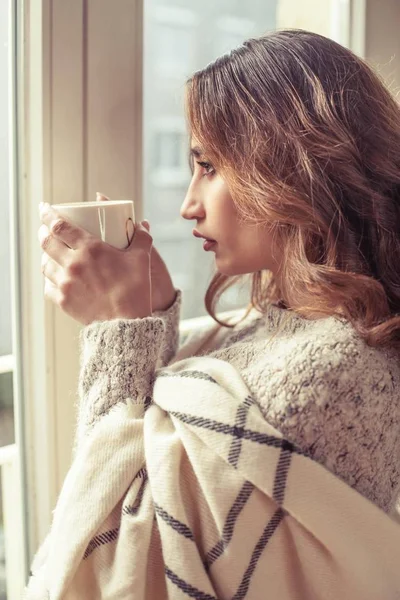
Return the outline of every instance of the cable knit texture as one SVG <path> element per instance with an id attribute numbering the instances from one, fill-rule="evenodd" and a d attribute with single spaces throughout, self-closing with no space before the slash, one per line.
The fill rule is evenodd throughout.
<path id="1" fill-rule="evenodd" d="M 113 406 L 120 401 L 126 402 L 128 399 L 144 406 L 151 401 L 151 391 L 156 364 L 158 360 L 165 330 L 164 321 L 158 317 L 146 317 L 148 318 L 129 320 L 117 319 L 107 322 L 95 322 L 84 329 L 81 338 L 81 349 L 82 363 L 78 390 L 80 398 L 75 449 L 84 434 L 92 428 L 95 422 Z M 144 347 L 142 341 L 144 334 L 148 342 Z"/>

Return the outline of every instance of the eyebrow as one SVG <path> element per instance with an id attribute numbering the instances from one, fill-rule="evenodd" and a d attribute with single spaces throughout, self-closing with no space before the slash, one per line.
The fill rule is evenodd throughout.
<path id="1" fill-rule="evenodd" d="M 189 166 L 192 173 L 193 175 L 194 169 L 194 158 L 201 158 L 204 154 L 202 149 L 198 146 L 194 146 L 189 149 L 188 158 Z"/>
<path id="2" fill-rule="evenodd" d="M 193 157 L 200 158 L 204 154 L 202 149 L 198 146 L 193 146 L 195 147 L 191 147 L 189 151 L 189 158 Z"/>

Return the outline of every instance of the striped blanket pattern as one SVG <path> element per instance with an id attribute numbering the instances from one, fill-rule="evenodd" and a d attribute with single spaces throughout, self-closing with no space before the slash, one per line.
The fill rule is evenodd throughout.
<path id="1" fill-rule="evenodd" d="M 400 596 L 400 526 L 376 506 L 308 456 L 267 423 L 239 373 L 229 363 L 210 357 L 188 358 L 156 372 L 152 402 L 141 406 L 129 400 L 114 407 L 102 417 L 82 442 L 68 474 L 55 509 L 51 531 L 35 559 L 25 598 L 31 600 L 113 599 L 158 600 L 171 599 L 228 600 L 394 600 Z"/>

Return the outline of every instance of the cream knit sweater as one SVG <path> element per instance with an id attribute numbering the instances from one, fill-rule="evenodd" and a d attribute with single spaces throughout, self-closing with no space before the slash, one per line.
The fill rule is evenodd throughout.
<path id="1" fill-rule="evenodd" d="M 34 575 L 26 592 L 26 599 L 167 598 L 155 531 L 144 519 L 151 509 L 165 525 L 160 530 L 164 551 L 172 542 L 172 530 L 178 531 L 177 547 L 163 558 L 187 575 L 190 585 L 166 567 L 165 574 L 177 597 L 211 598 L 220 584 L 220 598 L 230 598 L 233 579 L 225 579 L 222 551 L 203 560 L 216 562 L 215 578 L 208 579 L 203 565 L 195 566 L 189 556 L 194 546 L 189 542 L 187 570 L 181 558 L 173 564 L 185 536 L 207 544 L 218 533 L 203 508 L 197 515 L 180 494 L 193 494 L 214 509 L 213 519 L 224 512 L 224 492 L 226 487 L 227 511 L 245 491 L 247 477 L 265 500 L 253 514 L 254 534 L 259 537 L 258 517 L 269 514 L 275 529 L 286 513 L 290 527 L 282 530 L 282 558 L 272 550 L 262 555 L 275 578 L 275 590 L 286 590 L 282 598 L 336 598 L 335 593 L 345 593 L 342 598 L 374 597 L 374 585 L 384 598 L 400 597 L 400 582 L 394 554 L 400 540 L 400 531 L 362 496 L 386 512 L 392 511 L 398 494 L 399 472 L 399 420 L 400 358 L 397 352 L 368 348 L 344 319 L 310 321 L 272 305 L 265 316 L 254 311 L 234 330 L 211 325 L 185 339 L 178 350 L 178 329 L 181 293 L 168 311 L 138 321 L 120 320 L 93 323 L 82 332 L 82 363 L 79 387 L 79 408 L 74 461 L 57 505 L 52 531 L 34 560 Z M 238 538 L 231 542 L 233 554 L 227 564 L 243 579 L 234 598 L 262 598 L 263 580 L 252 584 L 253 593 L 245 595 L 251 580 L 244 570 L 250 557 Z M 115 548 L 120 517 L 128 510 L 139 519 Z M 146 566 L 139 577 L 140 544 L 152 535 Z M 305 554 L 291 574 L 282 571 L 291 555 L 299 557 L 303 543 Z M 150 492 L 143 460 L 143 423 L 150 470 Z M 220 438 L 226 427 L 237 440 L 229 447 Z M 172 488 L 168 472 L 190 479 Z M 269 439 L 270 449 L 239 440 Z M 121 589 L 124 581 L 131 594 L 115 596 L 105 590 Z M 192 467 L 178 448 L 178 438 L 191 457 Z M 156 504 L 157 497 L 169 504 L 169 513 Z M 370 570 L 371 582 L 361 580 L 364 567 Z M 284 483 L 292 456 L 291 478 L 285 490 Z M 390 548 L 379 565 L 386 539 Z M 211 450 L 224 459 L 222 463 L 207 454 Z M 185 514 L 194 528 L 192 532 L 183 523 Z M 86 514 L 92 496 L 97 506 Z M 302 589 L 299 577 L 311 577 Z M 137 558 L 133 570 L 128 550 Z M 210 468 L 223 479 L 213 481 Z M 73 511 L 81 501 L 86 511 Z M 63 591 L 76 571 L 66 596 Z M 236 310 L 228 319 L 235 320 L 241 313 Z M 115 571 L 113 582 L 103 575 Z M 302 522 L 312 537 L 304 537 Z M 77 590 L 87 589 L 87 595 L 77 595 Z M 210 593 L 199 592 L 211 584 Z M 329 581 L 329 592 L 320 595 Z M 197 409 L 199 417 L 187 418 Z M 338 477 L 325 476 L 326 469 Z M 137 583 L 128 580 L 135 574 Z M 249 430 L 242 429 L 246 419 Z M 143 410 L 150 415 L 143 420 Z M 169 413 L 172 423 L 164 418 Z"/>
<path id="2" fill-rule="evenodd" d="M 210 326 L 193 332 L 190 339 L 181 341 L 182 347 L 177 355 L 179 316 L 181 297 L 180 292 L 174 305 L 164 313 L 158 313 L 165 321 L 166 331 L 162 356 L 162 364 L 187 357 L 197 350 L 204 340 L 211 339 L 198 354 L 207 355 L 227 361 L 238 369 L 246 383 L 258 401 L 266 420 L 313 458 L 388 513 L 392 513 L 399 492 L 400 478 L 400 352 L 372 348 L 365 344 L 346 320 L 332 317 L 313 321 L 272 305 L 265 316 L 255 310 L 235 329 L 221 328 L 210 319 Z M 244 311 L 231 311 L 227 320 L 235 324 Z"/>

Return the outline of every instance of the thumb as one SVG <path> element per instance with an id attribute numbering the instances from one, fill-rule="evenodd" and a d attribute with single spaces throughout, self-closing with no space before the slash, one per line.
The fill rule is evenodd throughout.
<path id="1" fill-rule="evenodd" d="M 138 248 L 141 248 L 145 250 L 150 253 L 151 251 L 153 240 L 147 229 L 143 226 L 143 222 L 137 222 L 135 226 L 135 232 L 133 238 L 129 247 L 133 251 Z"/>
<path id="2" fill-rule="evenodd" d="M 99 192 L 96 192 L 96 201 L 105 201 L 109 200 L 109 198 L 103 194 Z"/>
<path id="3" fill-rule="evenodd" d="M 141 223 L 149 233 L 150 230 L 150 225 L 149 221 L 145 220 L 144 219 Z"/>

